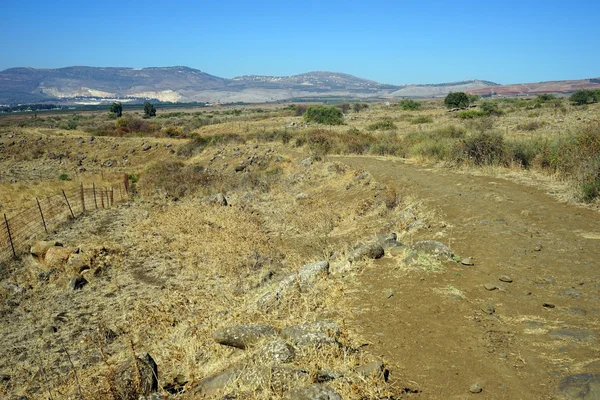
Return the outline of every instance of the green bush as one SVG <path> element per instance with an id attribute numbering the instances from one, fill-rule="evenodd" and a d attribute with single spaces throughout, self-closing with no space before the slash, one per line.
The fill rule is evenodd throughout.
<path id="1" fill-rule="evenodd" d="M 414 125 L 419 124 L 421 124 L 432 123 L 433 121 L 432 117 L 428 116 L 418 116 L 410 121 L 410 123 Z"/>
<path id="2" fill-rule="evenodd" d="M 378 121 L 369 125 L 368 125 L 366 129 L 370 131 L 379 130 L 391 130 L 396 129 L 396 126 L 391 119 L 384 119 L 384 120 Z"/>
<path id="3" fill-rule="evenodd" d="M 340 125 L 344 123 L 344 117 L 342 112 L 339 108 L 335 107 L 319 105 L 311 105 L 306 111 L 304 115 L 304 120 L 308 122 L 330 125 Z"/>
<path id="4" fill-rule="evenodd" d="M 70 179 L 69 175 L 65 173 L 61 173 L 63 174 L 59 175 L 59 180 L 64 181 L 69 181 Z"/>
<path id="5" fill-rule="evenodd" d="M 447 108 L 465 108 L 469 106 L 470 102 L 469 96 L 463 92 L 451 92 L 445 97 L 444 103 Z"/>
<path id="6" fill-rule="evenodd" d="M 485 101 L 481 104 L 480 109 L 487 115 L 493 115 L 498 116 L 503 115 L 503 112 L 500 110 L 497 102 L 489 101 Z"/>
<path id="7" fill-rule="evenodd" d="M 403 110 L 408 111 L 412 111 L 421 109 L 421 103 L 417 101 L 410 99 L 403 99 L 398 102 L 398 106 Z"/>
<path id="8" fill-rule="evenodd" d="M 595 91 L 591 90 L 581 89 L 574 92 L 570 97 L 570 101 L 577 105 L 582 105 L 598 101 Z"/>
<path id="9" fill-rule="evenodd" d="M 505 158 L 504 141 L 502 135 L 497 133 L 488 131 L 474 134 L 460 140 L 453 147 L 451 159 L 458 164 L 463 163 L 480 166 L 485 165 L 496 165 L 501 163 Z"/>

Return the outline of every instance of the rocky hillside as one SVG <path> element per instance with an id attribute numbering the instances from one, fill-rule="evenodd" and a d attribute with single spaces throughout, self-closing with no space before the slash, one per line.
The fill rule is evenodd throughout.
<path id="1" fill-rule="evenodd" d="M 446 95 L 449 91 L 483 88 L 497 84 L 485 81 L 472 81 L 426 85 L 412 85 L 394 86 L 335 72 L 317 71 L 291 76 L 276 77 L 251 75 L 229 79 L 217 77 L 198 70 L 186 67 L 147 68 L 142 69 L 82 67 L 78 66 L 55 69 L 13 68 L 0 72 L 0 104 L 17 104 L 48 101 L 95 104 L 108 103 L 117 99 L 124 101 L 138 101 L 152 99 L 169 102 L 264 102 L 300 98 L 310 98 L 328 96 L 336 96 L 362 98 L 384 98 L 406 96 L 428 97 Z"/>
<path id="2" fill-rule="evenodd" d="M 501 96 L 535 95 L 545 93 L 570 93 L 580 89 L 596 89 L 600 88 L 600 79 L 596 78 L 594 79 L 570 80 L 554 81 L 520 84 L 505 85 L 490 87 L 482 87 L 465 90 L 471 93 L 481 95 L 493 94 Z"/>

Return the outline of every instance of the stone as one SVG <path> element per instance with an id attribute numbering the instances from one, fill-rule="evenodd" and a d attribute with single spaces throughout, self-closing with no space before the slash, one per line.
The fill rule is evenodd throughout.
<path id="1" fill-rule="evenodd" d="M 217 374 L 204 378 L 199 381 L 198 386 L 199 391 L 205 394 L 210 394 L 217 391 L 222 389 L 231 383 L 235 381 L 237 377 L 239 372 L 239 368 L 234 367 Z"/>
<path id="2" fill-rule="evenodd" d="M 580 290 L 573 288 L 567 288 L 558 295 L 563 296 L 569 297 L 573 299 L 578 299 L 582 296 L 582 292 Z"/>
<path id="3" fill-rule="evenodd" d="M 538 244 L 534 246 L 534 251 L 540 251 L 542 250 L 542 246 L 539 244 Z"/>
<path id="4" fill-rule="evenodd" d="M 244 164 L 240 164 L 238 165 L 233 169 L 237 172 L 241 172 L 243 171 L 248 167 Z"/>
<path id="5" fill-rule="evenodd" d="M 461 259 L 460 263 L 463 265 L 468 266 L 473 266 L 474 264 L 474 263 L 471 257 L 469 257 Z"/>
<path id="6" fill-rule="evenodd" d="M 298 193 L 295 197 L 296 200 L 299 201 L 304 200 L 310 198 L 310 196 L 308 194 L 304 193 Z"/>
<path id="7" fill-rule="evenodd" d="M 304 382 L 309 383 L 309 374 L 305 371 L 279 366 L 234 366 L 218 374 L 200 380 L 198 390 L 205 395 L 211 395 L 218 391 L 222 390 L 228 385 L 234 383 L 244 386 L 253 388 L 270 387 L 274 392 L 289 391 L 290 385 Z"/>
<path id="8" fill-rule="evenodd" d="M 597 341 L 597 337 L 596 333 L 592 330 L 587 329 L 569 328 L 560 329 L 549 332 L 548 334 L 551 338 L 556 339 L 568 340 L 572 341 L 592 343 Z"/>
<path id="9" fill-rule="evenodd" d="M 88 253 L 77 252 L 79 253 L 71 253 L 67 261 L 67 265 L 72 273 L 78 274 L 90 268 L 91 264 L 91 255 Z"/>
<path id="10" fill-rule="evenodd" d="M 60 242 L 54 241 L 41 241 L 37 240 L 39 241 L 35 241 L 33 245 L 30 249 L 30 254 L 34 255 L 43 259 L 45 256 L 47 251 L 52 247 L 57 246 L 61 246 Z"/>
<path id="11" fill-rule="evenodd" d="M 272 326 L 258 325 L 239 325 L 216 330 L 212 335 L 213 339 L 218 343 L 224 345 L 242 349 L 246 349 L 267 338 L 274 337 L 277 335 L 277 331 Z"/>
<path id="12" fill-rule="evenodd" d="M 314 162 L 314 161 L 313 157 L 309 157 L 300 161 L 300 164 L 303 166 L 307 167 L 313 164 Z"/>
<path id="13" fill-rule="evenodd" d="M 294 390 L 290 393 L 288 399 L 291 400 L 342 400 L 342 397 L 334 390 L 328 386 L 317 383 L 310 386 Z"/>
<path id="14" fill-rule="evenodd" d="M 555 305 L 553 303 L 549 303 L 545 302 L 547 303 L 543 303 L 543 307 L 546 308 L 551 309 L 555 308 Z"/>
<path id="15" fill-rule="evenodd" d="M 440 260 L 450 260 L 453 256 L 453 252 L 444 244 L 438 241 L 428 240 L 419 241 L 411 246 L 412 249 L 418 252 L 424 253 L 437 258 Z"/>
<path id="16" fill-rule="evenodd" d="M 506 275 L 503 275 L 498 278 L 501 282 L 510 283 L 514 282 L 513 281 L 513 280 L 510 276 Z"/>
<path id="17" fill-rule="evenodd" d="M 135 385 L 139 386 L 139 395 L 146 396 L 158 390 L 158 368 L 156 363 L 152 357 L 147 353 L 143 354 L 135 358 L 134 362 L 130 361 L 126 362 L 119 366 L 115 372 L 114 380 L 111 389 L 115 391 L 119 398 L 130 398 L 129 391 Z"/>
<path id="18" fill-rule="evenodd" d="M 377 243 L 367 243 L 360 246 L 351 252 L 348 257 L 348 261 L 352 263 L 353 262 L 361 260 L 365 258 L 372 259 L 377 259 L 383 257 L 385 253 L 383 246 Z"/>
<path id="19" fill-rule="evenodd" d="M 385 298 L 391 298 L 394 294 L 394 290 L 390 288 L 389 288 L 385 290 L 384 293 Z"/>
<path id="20" fill-rule="evenodd" d="M 561 380 L 559 384 L 559 389 L 562 395 L 569 399 L 595 400 L 600 399 L 600 374 L 584 373 L 568 376 Z"/>
<path id="21" fill-rule="evenodd" d="M 301 286 L 306 286 L 313 283 L 320 277 L 325 276 L 329 274 L 329 261 L 318 261 L 318 262 L 307 264 L 301 267 L 297 272 L 298 280 Z"/>
<path id="22" fill-rule="evenodd" d="M 485 303 L 481 305 L 481 310 L 486 313 L 490 315 L 493 315 L 495 312 L 495 308 L 493 304 L 489 303 Z"/>
<path id="23" fill-rule="evenodd" d="M 50 268 L 57 268 L 62 266 L 66 264 L 72 252 L 72 249 L 58 246 L 53 246 L 47 250 L 44 258 L 46 266 Z"/>
<path id="24" fill-rule="evenodd" d="M 145 151 L 147 151 L 151 149 L 153 147 L 149 144 L 145 144 L 142 146 L 142 150 Z"/>
<path id="25" fill-rule="evenodd" d="M 486 290 L 491 291 L 498 289 L 496 285 L 491 283 L 487 283 L 483 285 Z"/>
<path id="26" fill-rule="evenodd" d="M 68 287 L 72 290 L 79 290 L 83 288 L 84 286 L 88 284 L 88 282 L 85 278 L 81 277 L 75 277 L 69 281 Z"/>
<path id="27" fill-rule="evenodd" d="M 337 338 L 341 333 L 338 325 L 336 322 L 328 320 L 318 320 L 320 321 L 309 322 L 299 325 L 291 326 L 286 328 L 281 332 L 281 336 L 289 341 L 295 346 L 299 348 L 314 347 L 321 347 L 329 345 L 339 345 Z"/>
<path id="28" fill-rule="evenodd" d="M 56 333 L 58 329 L 54 326 L 48 326 L 44 328 L 43 331 L 46 334 L 52 334 Z"/>
<path id="29" fill-rule="evenodd" d="M 373 377 L 387 381 L 388 374 L 386 372 L 384 362 L 377 360 L 360 366 L 355 369 L 355 372 L 364 377 L 369 378 Z"/>
<path id="30" fill-rule="evenodd" d="M 227 206 L 228 204 L 227 200 L 223 194 L 222 193 L 218 193 L 209 197 L 206 201 L 211 204 L 223 206 Z"/>
<path id="31" fill-rule="evenodd" d="M 481 393 L 483 390 L 482 386 L 478 383 L 474 383 L 476 384 L 471 385 L 469 389 L 469 392 L 476 394 L 477 393 Z"/>
<path id="32" fill-rule="evenodd" d="M 288 363 L 292 362 L 295 356 L 295 352 L 291 345 L 288 344 L 285 340 L 281 339 L 276 339 L 265 344 L 258 352 L 260 360 L 265 362 L 282 363 Z"/>

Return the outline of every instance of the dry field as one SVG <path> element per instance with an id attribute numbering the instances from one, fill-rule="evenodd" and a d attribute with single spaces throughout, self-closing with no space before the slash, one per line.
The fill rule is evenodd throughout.
<path id="1" fill-rule="evenodd" d="M 359 112 L 349 111 L 343 126 L 306 125 L 293 107 L 190 109 L 145 121 L 133 116 L 114 121 L 104 113 L 0 121 L 0 212 L 9 215 L 30 206 L 35 199 L 83 184 L 116 184 L 127 173 L 134 183 L 133 199 L 114 208 L 89 212 L 39 239 L 50 243 L 2 267 L 0 318 L 0 395 L 6 398 L 54 399 L 227 398 L 461 399 L 474 396 L 489 399 L 598 398 L 600 383 L 598 340 L 599 231 L 597 203 L 593 196 L 583 206 L 582 187 L 594 166 L 572 163 L 597 144 L 592 140 L 585 149 L 556 161 L 550 149 L 597 135 L 598 105 L 574 107 L 563 101 L 536 106 L 535 101 L 501 102 L 502 115 L 464 120 L 430 100 L 418 111 L 402 111 L 396 105 L 373 104 Z M 461 156 L 470 139 L 489 133 L 504 140 L 487 163 Z M 66 119 L 76 120 L 77 127 L 61 128 Z M 517 150 L 532 149 L 516 159 Z"/>

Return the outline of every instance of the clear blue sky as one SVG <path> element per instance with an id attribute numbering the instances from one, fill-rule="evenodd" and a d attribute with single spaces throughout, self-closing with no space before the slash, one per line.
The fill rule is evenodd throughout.
<path id="1" fill-rule="evenodd" d="M 215 75 L 228 78 L 240 75 L 290 75 L 316 70 L 337 71 L 392 84 L 445 82 L 476 78 L 505 83 L 516 83 L 600 77 L 600 0 L 556 0 L 398 1 L 326 1 L 301 0 L 295 1 L 193 1 L 31 0 L 23 2 L 5 1 L 0 10 L 0 70 L 12 67 L 54 68 L 74 65 L 139 67 L 185 65 Z"/>

